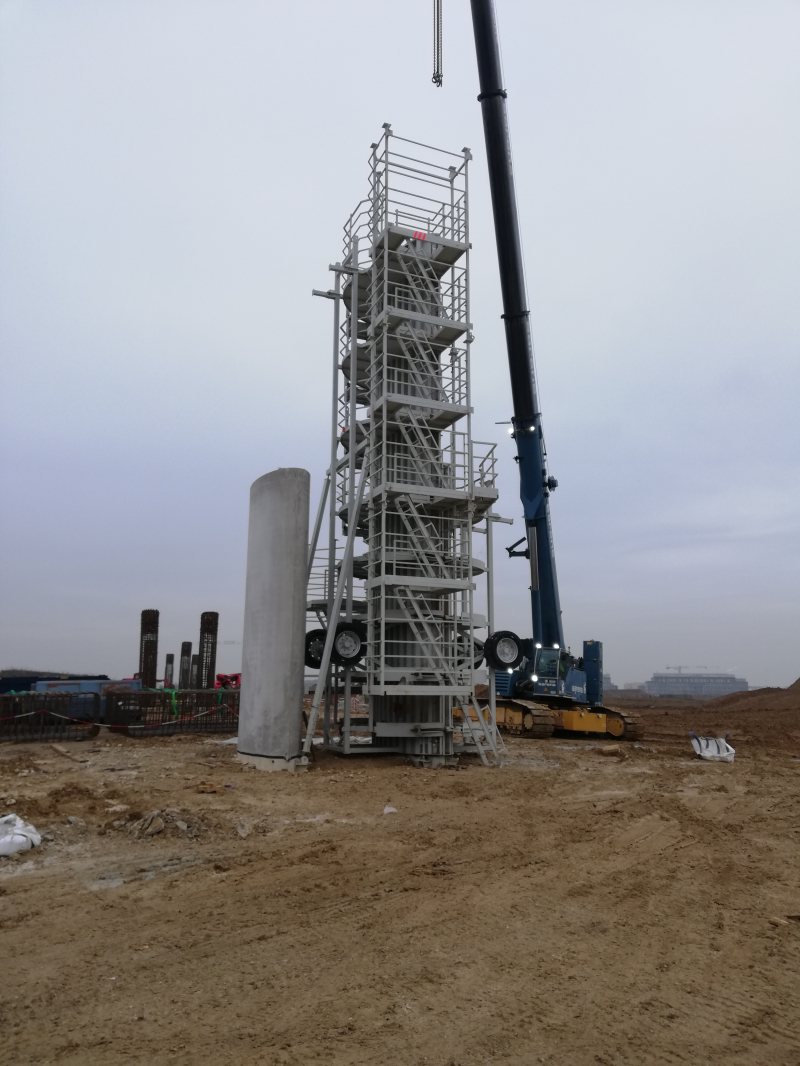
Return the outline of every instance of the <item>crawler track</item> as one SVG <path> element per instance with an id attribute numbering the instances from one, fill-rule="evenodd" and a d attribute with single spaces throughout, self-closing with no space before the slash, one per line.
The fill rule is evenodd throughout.
<path id="1" fill-rule="evenodd" d="M 499 726 L 501 732 L 522 737 L 537 738 L 547 738 L 552 736 L 557 724 L 557 716 L 545 705 L 537 702 L 515 698 L 498 701 L 498 705 L 502 705 L 513 710 L 522 712 L 522 725 L 510 725 L 502 722 Z M 621 730 L 616 725 L 606 731 L 605 735 L 619 740 L 632 741 L 640 739 L 643 734 L 642 718 L 634 713 L 608 709 L 605 711 L 607 724 L 613 721 L 621 724 Z"/>
<path id="2" fill-rule="evenodd" d="M 503 700 L 506 705 L 523 712 L 522 728 L 506 727 L 502 728 L 501 732 L 507 732 L 513 735 L 535 738 L 546 738 L 552 736 L 555 726 L 553 714 L 545 705 L 522 699 Z"/>
<path id="3" fill-rule="evenodd" d="M 640 739 L 643 735 L 643 722 L 639 715 L 628 712 L 607 709 L 605 713 L 607 721 L 611 718 L 623 721 L 623 729 L 622 733 L 617 735 L 617 739 L 629 741 L 634 741 Z"/>

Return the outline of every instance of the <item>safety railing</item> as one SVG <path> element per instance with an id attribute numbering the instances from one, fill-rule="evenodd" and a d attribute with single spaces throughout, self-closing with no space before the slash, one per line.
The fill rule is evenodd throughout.
<path id="1" fill-rule="evenodd" d="M 382 661 L 385 671 L 391 675 L 385 680 L 400 681 L 397 672 L 403 671 L 406 683 L 457 683 L 468 675 L 480 654 L 477 644 L 470 653 L 469 633 L 456 628 L 452 623 L 418 611 L 414 598 L 406 589 L 393 601 L 399 604 L 403 620 L 385 622 L 382 632 L 379 625 L 373 626 L 372 659 Z"/>
<path id="2" fill-rule="evenodd" d="M 361 269 L 367 269 L 371 264 L 371 235 L 373 211 L 371 201 L 363 200 L 356 207 L 349 217 L 344 227 L 343 254 L 343 262 L 347 265 Z M 353 257 L 355 238 L 358 238 L 358 257 Z"/>
<path id="3" fill-rule="evenodd" d="M 384 516 L 385 530 L 377 527 L 370 531 L 369 545 L 373 548 L 375 577 L 406 579 L 411 577 L 435 583 L 440 581 L 469 583 L 471 573 L 471 549 L 469 523 L 466 519 L 428 515 L 410 500 L 398 497 Z M 437 603 L 442 596 L 433 596 Z"/>
<path id="4" fill-rule="evenodd" d="M 465 349 L 456 346 L 443 348 L 431 345 L 426 337 L 406 323 L 400 326 L 386 346 L 376 346 L 373 361 L 365 373 L 365 389 L 372 404 L 380 403 L 385 395 L 406 397 L 410 400 L 418 400 L 463 407 L 467 405 L 468 396 L 467 379 L 467 359 Z"/>
<path id="5" fill-rule="evenodd" d="M 335 595 L 336 585 L 340 578 L 344 547 L 343 543 L 336 546 L 333 589 L 329 590 L 330 572 L 328 546 L 318 548 L 315 553 L 308 584 L 306 626 L 307 631 L 326 628 L 330 591 Z M 367 613 L 367 602 L 365 588 L 365 580 L 367 576 L 367 555 L 357 555 L 353 561 L 353 616 L 358 619 L 364 619 Z M 341 611 L 345 610 L 344 600 Z"/>
<path id="6" fill-rule="evenodd" d="M 408 419 L 394 418 L 378 425 L 376 433 L 376 443 L 370 463 L 369 474 L 373 491 L 389 485 L 396 491 L 420 490 L 456 492 L 470 494 L 477 490 L 496 488 L 497 471 L 495 445 L 483 442 L 474 442 L 471 470 L 467 434 L 461 431 L 447 430 L 436 431 L 428 428 L 422 423 Z"/>
<path id="7" fill-rule="evenodd" d="M 473 472 L 472 483 L 475 488 L 495 489 L 497 478 L 496 453 L 496 445 L 492 443 L 473 440 Z"/>
<path id="8" fill-rule="evenodd" d="M 348 507 L 350 486 L 349 481 L 349 465 L 344 465 L 338 470 L 336 486 L 336 505 L 337 511 L 344 523 L 348 524 Z M 364 523 L 367 510 L 367 503 L 362 501 L 361 513 L 358 517 L 359 524 Z M 362 455 L 356 456 L 356 468 L 359 472 L 363 465 Z M 357 472 L 356 481 L 356 494 L 361 475 Z M 367 495 L 370 490 L 367 486 Z"/>
<path id="9" fill-rule="evenodd" d="M 329 597 L 330 583 L 329 551 L 328 545 L 316 549 L 310 570 L 310 574 L 307 589 L 307 598 L 310 603 L 327 602 Z M 336 545 L 336 559 L 340 562 L 343 555 L 343 545 Z"/>
<path id="10" fill-rule="evenodd" d="M 408 489 L 443 490 L 467 493 L 471 489 L 468 467 L 467 434 L 457 431 L 431 431 L 420 421 L 397 417 L 378 426 L 379 439 L 370 468 L 370 477 L 374 490 L 389 484 L 402 491 Z"/>
<path id="11" fill-rule="evenodd" d="M 445 274 L 436 273 L 428 260 L 409 247 L 393 253 L 388 269 L 378 260 L 375 280 L 362 290 L 359 313 L 364 316 L 363 330 L 365 339 L 367 319 L 377 323 L 385 313 L 399 313 L 411 317 L 444 319 L 450 322 L 465 323 L 468 315 L 466 273 L 465 267 L 452 266 Z"/>
<path id="12" fill-rule="evenodd" d="M 406 315 L 442 319 L 460 323 L 465 321 L 467 312 L 466 287 L 464 271 L 453 271 L 453 280 L 440 282 L 437 288 L 430 286 L 421 278 L 415 278 L 412 282 L 398 283 L 389 286 L 387 301 L 387 310 L 402 312 Z"/>
<path id="13" fill-rule="evenodd" d="M 464 153 L 451 153 L 389 134 L 373 153 L 371 164 L 372 227 L 374 236 L 389 225 L 401 226 L 464 243 L 467 239 L 466 196 L 466 159 Z"/>

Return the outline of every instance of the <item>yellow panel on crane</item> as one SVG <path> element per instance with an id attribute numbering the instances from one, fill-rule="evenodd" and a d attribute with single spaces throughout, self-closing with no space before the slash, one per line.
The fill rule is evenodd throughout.
<path id="1" fill-rule="evenodd" d="M 585 710 L 562 710 L 560 714 L 560 729 L 583 732 L 604 733 L 607 731 L 606 714 Z"/>

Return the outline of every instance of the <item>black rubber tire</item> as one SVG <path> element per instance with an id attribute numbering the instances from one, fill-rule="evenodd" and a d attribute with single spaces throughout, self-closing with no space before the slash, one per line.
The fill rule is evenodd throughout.
<path id="1" fill-rule="evenodd" d="M 326 630 L 322 629 L 316 629 L 306 633 L 305 642 L 305 665 L 312 669 L 318 669 L 320 668 L 326 635 Z"/>
<path id="2" fill-rule="evenodd" d="M 510 631 L 497 631 L 488 638 L 484 645 L 484 654 L 487 662 L 497 670 L 512 670 L 519 666 L 524 657 L 522 640 L 514 633 Z M 516 653 L 511 656 L 511 641 L 516 647 Z"/>
<path id="3" fill-rule="evenodd" d="M 473 654 L 472 665 L 474 670 L 479 669 L 484 660 L 484 643 L 476 638 L 473 640 Z M 458 660 L 458 667 L 463 668 L 469 661 L 467 657 Z"/>
<path id="4" fill-rule="evenodd" d="M 345 667 L 351 667 L 357 664 L 363 657 L 366 651 L 366 628 L 363 623 L 356 621 L 338 623 L 334 639 L 331 660 L 334 664 Z"/>
<path id="5" fill-rule="evenodd" d="M 473 669 L 478 670 L 483 663 L 485 656 L 484 643 L 476 638 L 474 641 L 474 652 Z"/>

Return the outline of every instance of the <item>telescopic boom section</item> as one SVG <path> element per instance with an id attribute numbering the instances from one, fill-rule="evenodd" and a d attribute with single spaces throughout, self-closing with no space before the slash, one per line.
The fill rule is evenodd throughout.
<path id="1" fill-rule="evenodd" d="M 549 493 L 558 483 L 547 475 L 540 409 L 537 395 L 528 305 L 524 274 L 506 104 L 507 93 L 503 88 L 498 35 L 493 0 L 471 0 L 473 22 L 480 86 L 479 100 L 482 110 L 501 285 L 507 348 L 514 412 L 512 423 L 517 447 L 521 497 L 526 525 L 527 555 L 530 559 L 533 640 L 546 646 L 564 645 L 549 507 Z"/>

